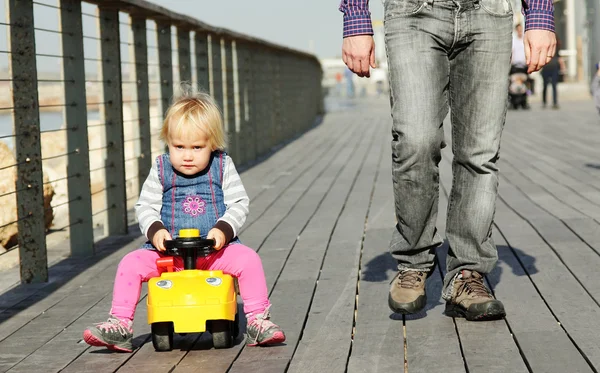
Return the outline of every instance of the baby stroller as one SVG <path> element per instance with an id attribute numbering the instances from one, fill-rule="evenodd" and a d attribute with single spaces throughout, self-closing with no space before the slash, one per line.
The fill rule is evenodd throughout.
<path id="1" fill-rule="evenodd" d="M 517 108 L 529 109 L 529 106 L 527 102 L 527 98 L 531 91 L 529 78 L 527 72 L 527 66 L 512 65 L 509 76 L 510 83 L 509 84 L 509 101 L 511 108 L 516 110 Z"/>

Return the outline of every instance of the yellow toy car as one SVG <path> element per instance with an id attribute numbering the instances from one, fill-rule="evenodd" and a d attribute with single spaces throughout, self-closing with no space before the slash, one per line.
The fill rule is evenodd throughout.
<path id="1" fill-rule="evenodd" d="M 212 335 L 214 348 L 231 348 L 239 333 L 236 294 L 233 277 L 220 271 L 195 270 L 198 256 L 206 256 L 214 251 L 214 240 L 201 239 L 198 229 L 180 230 L 178 238 L 165 242 L 167 257 L 157 259 L 157 266 L 162 273 L 160 277 L 151 278 L 148 282 L 148 293 L 147 300 L 148 322 L 151 326 L 152 341 L 156 351 L 172 351 L 174 333 L 184 334 L 209 331 Z M 174 272 L 174 256 L 182 256 L 185 270 Z"/>

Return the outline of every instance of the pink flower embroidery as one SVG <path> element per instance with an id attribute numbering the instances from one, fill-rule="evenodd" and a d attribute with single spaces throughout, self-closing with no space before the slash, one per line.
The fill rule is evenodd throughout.
<path id="1" fill-rule="evenodd" d="M 194 217 L 205 213 L 205 209 L 206 203 L 201 197 L 196 195 L 197 196 L 187 196 L 182 203 L 184 212 Z"/>

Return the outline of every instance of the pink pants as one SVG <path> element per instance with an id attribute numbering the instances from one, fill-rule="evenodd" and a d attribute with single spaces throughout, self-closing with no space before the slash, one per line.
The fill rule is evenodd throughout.
<path id="1" fill-rule="evenodd" d="M 245 314 L 251 313 L 255 315 L 263 312 L 269 304 L 266 281 L 260 257 L 255 251 L 241 244 L 231 244 L 207 257 L 197 259 L 197 269 L 208 270 L 221 270 L 225 273 L 236 277 L 238 281 L 240 294 L 243 301 Z M 139 249 L 126 255 L 121 261 L 117 270 L 114 286 L 111 314 L 120 319 L 133 320 L 136 305 L 140 297 L 142 282 L 147 282 L 150 278 L 160 276 L 156 263 L 156 259 L 165 256 L 157 251 L 145 249 Z M 175 263 L 177 270 L 183 269 L 183 261 L 176 257 Z"/>

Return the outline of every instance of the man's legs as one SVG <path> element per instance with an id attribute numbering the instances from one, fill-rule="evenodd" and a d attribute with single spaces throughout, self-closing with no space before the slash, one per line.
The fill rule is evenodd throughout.
<path id="1" fill-rule="evenodd" d="M 447 274 L 445 279 L 443 296 L 447 300 L 456 299 L 454 281 L 464 275 L 466 285 L 483 286 L 481 278 L 470 273 L 486 274 L 492 270 L 497 260 L 497 250 L 491 236 L 498 186 L 498 164 L 500 141 L 506 115 L 506 94 L 509 82 L 507 78 L 510 67 L 511 48 L 512 14 L 508 0 L 482 1 L 477 3 L 466 0 L 459 0 L 464 11 L 457 22 L 457 42 L 451 56 L 450 79 L 450 97 L 453 149 L 453 184 L 449 199 L 447 222 L 447 236 L 450 248 L 447 259 Z M 493 305 L 494 309 L 479 309 L 470 311 L 482 313 L 474 316 L 483 316 L 485 312 L 497 312 L 496 316 L 502 316 L 504 312 L 499 302 L 492 300 L 490 295 L 485 306 Z"/>
<path id="2" fill-rule="evenodd" d="M 542 101 L 544 108 L 547 104 L 547 89 L 549 82 L 550 78 L 545 75 L 542 74 L 543 82 Z"/>
<path id="3" fill-rule="evenodd" d="M 439 191 L 439 173 L 438 166 L 443 139 L 442 123 L 448 112 L 447 94 L 449 67 L 446 49 L 451 43 L 455 33 L 451 22 L 453 15 L 448 6 L 427 6 L 420 2 L 391 2 L 386 2 L 385 17 L 385 39 L 388 58 L 391 106 L 393 122 L 392 133 L 392 170 L 397 224 L 390 245 L 390 252 L 398 262 L 399 274 L 394 281 L 390 293 L 390 307 L 396 312 L 413 313 L 424 307 L 426 301 L 424 290 L 425 273 L 431 269 L 434 263 L 435 248 L 443 242 L 435 227 L 437 215 Z M 413 270 L 407 277 L 406 270 Z"/>

